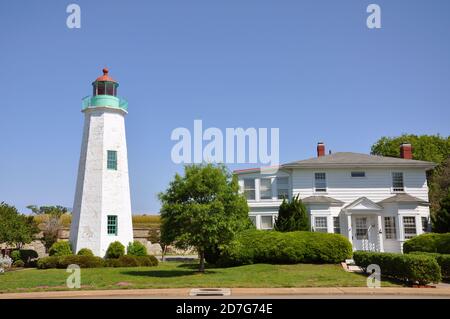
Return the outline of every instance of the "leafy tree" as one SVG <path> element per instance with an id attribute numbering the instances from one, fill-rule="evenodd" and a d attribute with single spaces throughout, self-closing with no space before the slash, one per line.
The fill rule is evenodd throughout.
<path id="1" fill-rule="evenodd" d="M 300 231 L 306 231 L 310 230 L 309 218 L 308 217 L 307 210 L 305 206 L 299 197 L 299 194 L 288 201 L 285 198 L 279 208 L 278 217 L 274 226 L 275 230 L 283 232 Z"/>
<path id="2" fill-rule="evenodd" d="M 205 263 L 205 250 L 214 246 L 225 245 L 233 239 L 235 234 L 241 230 L 251 227 L 251 222 L 248 216 L 248 207 L 246 199 L 240 194 L 237 179 L 231 176 L 223 165 L 197 165 L 185 166 L 183 177 L 177 173 L 165 193 L 159 193 L 159 198 L 162 203 L 161 218 L 161 242 L 164 246 L 173 242 L 177 248 L 195 247 L 199 253 L 200 260 L 199 271 L 204 273 Z"/>
<path id="3" fill-rule="evenodd" d="M 382 137 L 371 147 L 371 154 L 378 155 L 396 157 L 400 157 L 400 145 L 403 143 L 410 143 L 412 147 L 413 158 L 419 160 L 435 162 L 439 164 L 450 158 L 450 136 L 446 137 L 443 137 L 439 135 L 420 135 L 420 136 L 409 134 L 404 134 L 397 137 Z"/>
<path id="4" fill-rule="evenodd" d="M 432 217 L 433 227 L 433 231 L 435 232 L 442 233 L 446 233 L 450 232 L 450 191 L 449 191 L 446 196 L 441 200 L 440 205 L 440 210 L 433 216 Z"/>
<path id="5" fill-rule="evenodd" d="M 15 207 L 2 202 L 0 205 L 0 242 L 5 242 L 6 244 L 16 246 L 16 248 L 21 249 L 25 244 L 29 243 L 33 240 L 35 235 L 39 232 L 39 230 L 32 216 L 26 216 L 19 213 Z"/>
<path id="6" fill-rule="evenodd" d="M 44 216 L 43 225 L 43 236 L 41 239 L 47 251 L 48 251 L 53 244 L 57 242 L 59 230 L 63 228 L 61 217 L 65 214 L 69 212 L 68 208 L 59 205 L 55 206 L 42 206 L 30 205 L 26 207 L 31 210 L 35 214 L 39 216 Z"/>

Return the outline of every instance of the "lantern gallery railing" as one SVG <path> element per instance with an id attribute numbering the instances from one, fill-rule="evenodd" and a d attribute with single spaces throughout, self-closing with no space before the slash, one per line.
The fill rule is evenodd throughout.
<path id="1" fill-rule="evenodd" d="M 82 99 L 82 110 L 89 109 L 87 108 L 103 107 L 118 108 L 123 110 L 126 111 L 128 110 L 128 102 L 124 99 L 122 98 L 109 95 L 97 95 L 95 96 L 87 96 Z"/>

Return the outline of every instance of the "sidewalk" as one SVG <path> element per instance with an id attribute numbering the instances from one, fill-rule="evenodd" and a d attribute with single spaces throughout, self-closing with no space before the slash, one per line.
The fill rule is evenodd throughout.
<path id="1" fill-rule="evenodd" d="M 380 297 L 380 298 L 392 296 L 399 298 L 421 297 L 426 298 L 434 297 L 439 298 L 450 298 L 450 288 L 446 287 L 430 288 L 373 288 L 373 289 L 362 287 L 331 287 L 329 288 L 231 288 L 231 296 L 225 297 L 214 297 L 218 298 L 308 298 L 308 296 L 316 298 L 363 298 Z M 172 289 L 130 289 L 108 290 L 65 291 L 40 292 L 22 293 L 10 293 L 0 294 L 0 299 L 25 299 L 55 298 L 59 299 L 76 298 L 82 299 L 89 298 L 199 298 L 189 296 L 190 288 L 176 288 Z"/>

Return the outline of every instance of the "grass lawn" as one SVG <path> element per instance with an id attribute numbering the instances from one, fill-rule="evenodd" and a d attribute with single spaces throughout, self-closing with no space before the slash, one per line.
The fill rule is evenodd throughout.
<path id="1" fill-rule="evenodd" d="M 169 288 L 192 287 L 337 287 L 351 287 L 366 286 L 366 275 L 345 272 L 340 265 L 317 265 L 307 264 L 281 265 L 259 264 L 228 268 L 207 268 L 206 273 L 202 274 L 196 272 L 197 264 L 187 263 L 165 262 L 156 267 L 118 268 L 94 268 L 81 270 L 81 289 L 115 289 L 138 288 Z M 30 269 L 21 270 L 8 272 L 0 276 L 0 292 L 14 292 L 60 290 L 68 290 L 65 283 L 68 275 L 64 269 L 50 269 L 46 270 Z M 397 284 L 383 280 L 382 286 L 396 286 Z"/>

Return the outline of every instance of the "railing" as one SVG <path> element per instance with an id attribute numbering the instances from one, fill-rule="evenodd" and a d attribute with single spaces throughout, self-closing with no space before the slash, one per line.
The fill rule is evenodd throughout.
<path id="1" fill-rule="evenodd" d="M 107 95 L 97 95 L 95 96 L 87 96 L 82 99 L 82 110 L 89 109 L 87 108 L 104 107 L 117 108 L 121 109 L 125 111 L 128 111 L 128 103 L 125 99 L 118 97 Z"/>

